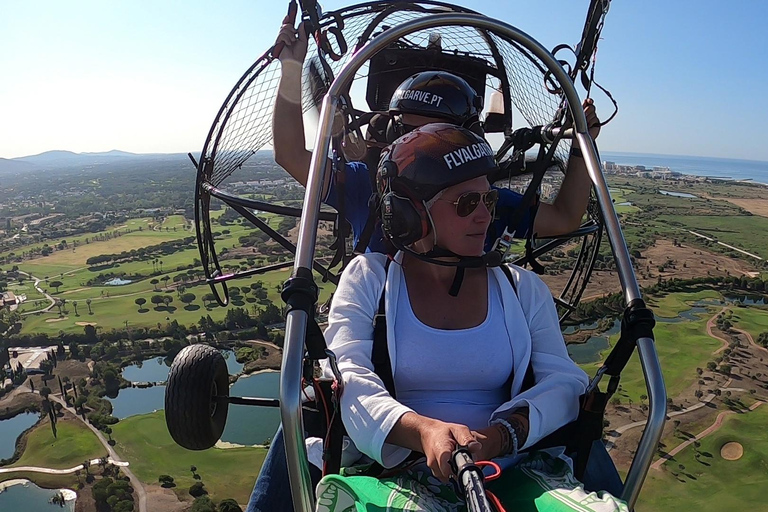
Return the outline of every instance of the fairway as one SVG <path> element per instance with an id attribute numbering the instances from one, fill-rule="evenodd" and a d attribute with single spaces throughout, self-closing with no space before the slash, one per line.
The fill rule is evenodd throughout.
<path id="1" fill-rule="evenodd" d="M 28 435 L 26 448 L 20 459 L 10 467 L 35 466 L 62 469 L 70 468 L 79 465 L 85 460 L 89 460 L 106 456 L 107 452 L 93 432 L 80 421 L 70 417 L 66 420 L 60 419 L 57 424 L 57 438 L 53 437 L 50 423 L 46 421 L 36 425 Z"/>
<path id="2" fill-rule="evenodd" d="M 676 455 L 674 461 L 669 461 L 662 466 L 663 471 L 650 470 L 637 506 L 638 510 L 648 511 L 693 510 L 700 512 L 718 512 L 730 510 L 767 510 L 765 492 L 768 481 L 768 439 L 765 435 L 765 428 L 768 423 L 768 406 L 762 405 L 753 411 L 743 414 L 734 414 L 726 416 L 721 428 L 703 439 L 698 449 L 691 445 Z M 722 446 L 729 442 L 738 442 L 744 446 L 744 454 L 739 460 L 731 461 L 724 460 L 720 455 Z"/>
<path id="3" fill-rule="evenodd" d="M 654 329 L 657 351 L 665 381 L 668 396 L 675 397 L 696 381 L 698 377 L 695 371 L 697 367 L 705 367 L 707 362 L 713 358 L 712 353 L 722 344 L 706 334 L 706 323 L 712 314 L 706 314 L 697 321 L 685 321 L 677 323 L 658 322 Z M 622 392 L 615 395 L 625 401 L 629 398 L 639 404 L 641 395 L 647 394 L 645 383 L 637 351 L 635 351 L 621 375 Z M 659 306 L 654 308 L 654 313 L 663 317 L 675 317 L 679 311 L 690 309 L 690 305 L 683 302 L 708 298 L 712 298 L 707 291 L 692 293 L 669 294 L 659 301 Z M 602 361 L 581 366 L 590 376 L 594 375 Z M 618 341 L 619 335 L 610 336 L 611 348 Z M 607 356 L 610 350 L 602 352 L 603 359 Z"/>
<path id="4" fill-rule="evenodd" d="M 154 413 L 130 417 L 113 426 L 113 437 L 116 441 L 115 451 L 124 459 L 130 461 L 130 467 L 139 479 L 146 483 L 158 484 L 158 475 L 167 474 L 173 477 L 177 486 L 173 489 L 185 499 L 189 499 L 188 489 L 195 481 L 189 467 L 195 465 L 198 473 L 214 501 L 232 497 L 240 503 L 247 503 L 255 481 L 267 451 L 265 448 L 246 447 L 227 449 L 214 448 L 202 451 L 191 451 L 178 446 L 171 438 L 166 426 L 164 412 L 159 411 Z"/>
<path id="5" fill-rule="evenodd" d="M 737 328 L 744 330 L 750 333 L 755 341 L 762 332 L 768 332 L 768 307 L 755 306 L 751 306 L 747 308 L 736 307 L 731 309 L 733 313 L 732 321 Z"/>
<path id="6" fill-rule="evenodd" d="M 765 233 L 768 233 L 768 218 L 757 216 L 710 216 L 660 215 L 657 220 L 674 225 L 679 225 L 685 229 L 691 230 L 715 238 L 719 241 L 760 256 L 764 259 L 768 259 L 768 246 L 765 242 Z"/>

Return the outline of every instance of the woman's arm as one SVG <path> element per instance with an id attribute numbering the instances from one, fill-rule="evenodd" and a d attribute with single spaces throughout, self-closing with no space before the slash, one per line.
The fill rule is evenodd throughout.
<path id="1" fill-rule="evenodd" d="M 413 411 L 394 399 L 387 391 L 380 377 L 374 373 L 371 358 L 373 343 L 373 318 L 376 313 L 386 277 L 384 266 L 386 256 L 379 254 L 368 254 L 355 258 L 344 271 L 334 296 L 329 315 L 329 324 L 325 334 L 329 348 L 335 353 L 344 383 L 344 391 L 341 398 L 342 418 L 348 434 L 359 450 L 386 467 L 390 467 L 400 463 L 410 454 L 412 443 L 405 447 L 386 444 L 388 436 L 403 415 Z"/>
<path id="2" fill-rule="evenodd" d="M 512 269 L 518 276 L 518 296 L 530 332 L 531 342 L 531 360 L 536 384 L 530 389 L 524 391 L 497 409 L 493 414 L 491 420 L 499 418 L 508 421 L 516 413 L 527 409 L 527 431 L 522 439 L 518 438 L 520 450 L 530 446 L 562 426 L 576 419 L 579 406 L 579 397 L 585 392 L 588 381 L 586 374 L 570 359 L 561 333 L 556 310 L 549 290 L 542 280 L 532 273 L 518 268 Z M 522 418 L 517 417 L 521 422 L 521 426 L 525 429 L 526 425 Z"/>

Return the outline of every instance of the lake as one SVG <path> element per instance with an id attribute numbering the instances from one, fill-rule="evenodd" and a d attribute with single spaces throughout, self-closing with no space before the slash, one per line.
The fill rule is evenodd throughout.
<path id="1" fill-rule="evenodd" d="M 609 330 L 599 335 L 590 337 L 585 343 L 574 343 L 567 345 L 568 354 L 574 362 L 578 364 L 585 364 L 599 361 L 601 358 L 601 353 L 610 347 L 609 336 L 616 334 L 620 331 L 620 322 L 617 318 Z M 588 324 L 589 326 L 594 324 Z"/>
<path id="2" fill-rule="evenodd" d="M 0 420 L 0 459 L 6 459 L 11 457 L 15 450 L 15 443 L 20 434 L 35 424 L 39 420 L 39 415 L 35 413 L 22 413 L 8 419 Z"/>
<path id="3" fill-rule="evenodd" d="M 697 198 L 697 196 L 688 193 L 676 192 L 671 191 L 659 190 L 661 194 L 675 197 L 684 198 Z"/>
<path id="4" fill-rule="evenodd" d="M 227 424 L 221 440 L 227 442 L 245 445 L 261 444 L 267 439 L 273 436 L 280 422 L 279 408 L 272 408 L 235 405 L 230 405 Z M 164 409 L 165 386 L 155 386 L 147 388 L 125 388 L 120 390 L 116 398 L 109 399 L 113 407 L 113 415 L 119 419 Z M 239 378 L 231 387 L 229 395 L 271 398 L 279 398 L 279 372 L 264 372 Z M 165 365 L 164 358 L 154 358 L 139 365 L 135 364 L 124 368 L 123 377 L 133 382 L 165 382 L 170 368 Z M 241 373 L 243 365 L 236 363 L 233 351 L 223 351 L 231 375 Z"/>
<path id="5" fill-rule="evenodd" d="M 158 357 L 124 367 L 122 371 L 123 378 L 131 382 L 166 382 L 170 368 L 166 363 L 164 357 Z M 236 361 L 235 355 L 232 350 L 220 350 L 227 364 L 228 372 L 232 375 L 236 375 L 242 372 L 244 365 Z"/>
<path id="6" fill-rule="evenodd" d="M 49 503 L 49 501 L 59 490 L 55 490 L 43 489 L 28 481 L 24 484 L 14 485 L 8 487 L 0 493 L 0 511 L 7 512 L 51 512 L 55 511 L 74 512 L 75 508 L 75 500 L 68 500 L 63 507 Z"/>

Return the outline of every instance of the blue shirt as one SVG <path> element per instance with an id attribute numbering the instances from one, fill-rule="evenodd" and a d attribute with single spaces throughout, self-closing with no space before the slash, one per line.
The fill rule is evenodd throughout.
<path id="1" fill-rule="evenodd" d="M 344 205 L 345 217 L 352 227 L 353 243 L 356 247 L 369 216 L 369 202 L 375 194 L 367 166 L 364 162 L 351 162 L 344 165 Z M 522 195 L 507 188 L 492 187 L 499 191 L 499 199 L 497 205 L 497 214 L 491 225 L 486 242 L 486 250 L 490 249 L 495 241 L 504 231 L 511 217 L 522 201 Z M 386 246 L 380 221 L 378 219 L 367 248 L 367 252 L 386 252 Z M 335 172 L 330 181 L 328 191 L 324 201 L 328 205 L 338 210 L 339 206 L 338 188 L 336 183 L 337 177 Z M 522 217 L 514 235 L 519 239 L 527 236 L 528 232 L 532 227 L 532 220 L 531 209 L 528 209 Z"/>

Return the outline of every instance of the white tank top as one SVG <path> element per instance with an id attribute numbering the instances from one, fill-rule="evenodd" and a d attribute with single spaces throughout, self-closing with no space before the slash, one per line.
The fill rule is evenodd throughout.
<path id="1" fill-rule="evenodd" d="M 437 329 L 426 325 L 417 318 L 411 308 L 404 275 L 402 274 L 395 321 L 396 360 L 394 366 L 395 387 L 398 401 L 411 408 L 419 414 L 444 421 L 463 424 L 474 430 L 487 426 L 492 412 L 509 399 L 510 387 L 508 382 L 513 368 L 513 353 L 505 322 L 500 289 L 496 281 L 488 272 L 488 311 L 486 319 L 479 325 L 468 329 L 450 330 Z"/>

